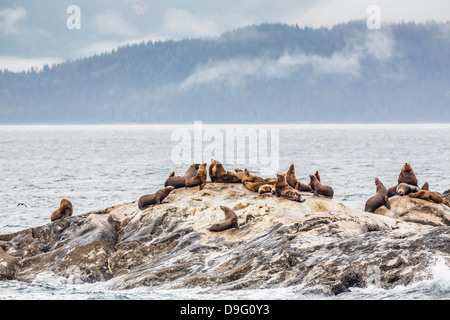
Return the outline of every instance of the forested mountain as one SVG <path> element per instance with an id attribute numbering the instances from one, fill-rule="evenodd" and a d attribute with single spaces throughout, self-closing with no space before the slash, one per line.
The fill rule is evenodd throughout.
<path id="1" fill-rule="evenodd" d="M 368 30 L 364 22 L 351 22 L 333 27 L 317 29 L 278 24 L 267 24 L 243 28 L 228 32 L 217 38 L 144 43 L 122 47 L 112 52 L 48 67 L 39 72 L 14 73 L 6 71 L 0 72 L 0 123 L 176 123 L 200 120 L 208 123 L 307 122 L 450 122 L 450 23 L 403 24 L 383 25 L 381 30 Z"/>

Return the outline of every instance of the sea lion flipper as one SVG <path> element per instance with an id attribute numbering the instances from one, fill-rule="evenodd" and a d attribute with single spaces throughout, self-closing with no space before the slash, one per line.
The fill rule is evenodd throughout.
<path id="1" fill-rule="evenodd" d="M 384 196 L 385 203 L 385 207 L 390 210 L 391 208 L 391 204 L 387 195 Z"/>

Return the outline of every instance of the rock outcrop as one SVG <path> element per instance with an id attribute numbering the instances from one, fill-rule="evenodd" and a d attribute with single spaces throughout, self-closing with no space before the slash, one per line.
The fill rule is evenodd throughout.
<path id="1" fill-rule="evenodd" d="M 444 198 L 449 201 L 450 201 L 450 189 L 447 190 L 442 194 L 443 198 Z"/>
<path id="2" fill-rule="evenodd" d="M 241 184 L 206 184 L 203 190 L 196 188 L 174 190 L 163 203 L 141 211 L 135 202 L 129 203 L 70 217 L 42 226 L 0 236 L 0 280 L 33 281 L 39 273 L 50 272 L 76 282 L 107 281 L 110 289 L 127 289 L 143 286 L 167 289 L 201 287 L 210 292 L 239 289 L 255 289 L 297 286 L 305 293 L 339 294 L 352 288 L 374 285 L 387 289 L 427 279 L 436 258 L 443 257 L 450 264 L 450 231 L 446 214 L 439 216 L 440 204 L 426 203 L 431 212 L 420 213 L 420 218 L 413 218 L 408 214 L 372 214 L 353 209 L 337 201 L 304 193 L 305 202 L 301 203 L 249 191 Z M 216 232 L 207 231 L 211 225 L 223 219 L 221 204 L 230 208 L 238 215 L 239 228 Z M 409 205 L 404 198 L 392 201 L 394 212 L 400 212 L 398 208 Z M 412 205 L 407 210 L 414 211 L 422 200 L 408 198 Z M 419 211 L 426 207 L 421 204 Z"/>
<path id="3" fill-rule="evenodd" d="M 374 214 L 380 214 L 400 220 L 435 226 L 450 226 L 450 208 L 443 204 L 438 204 L 427 201 L 421 199 L 411 198 L 407 196 L 395 196 L 390 198 L 391 208 L 390 210 L 383 206 L 376 210 Z"/>

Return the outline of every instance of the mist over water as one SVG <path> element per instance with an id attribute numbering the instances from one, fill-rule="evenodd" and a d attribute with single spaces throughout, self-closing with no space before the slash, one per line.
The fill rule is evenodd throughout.
<path id="1" fill-rule="evenodd" d="M 152 193 L 163 187 L 165 179 L 173 171 L 178 175 L 183 175 L 189 165 L 177 165 L 172 162 L 171 153 L 177 142 L 171 140 L 172 133 L 180 127 L 192 130 L 192 125 L 95 125 L 89 126 L 0 126 L 0 235 L 50 223 L 50 213 L 59 207 L 60 199 L 67 198 L 74 204 L 74 215 L 118 204 L 137 200 L 141 195 Z M 354 208 L 363 209 L 366 200 L 375 193 L 374 177 L 378 177 L 387 188 L 396 184 L 398 175 L 404 163 L 410 162 L 421 185 L 427 181 L 432 191 L 442 192 L 450 188 L 450 174 L 448 167 L 450 124 L 416 124 L 411 125 L 255 125 L 249 126 L 203 125 L 203 129 L 255 128 L 279 131 L 279 173 L 285 173 L 291 164 L 295 164 L 297 178 L 304 183 L 309 183 L 309 175 L 318 170 L 323 183 L 334 188 L 336 200 L 341 201 Z M 16 281 L 0 282 L 0 299 L 52 299 L 56 293 L 61 299 L 216 299 L 228 299 L 227 294 L 212 294 L 202 289 L 157 291 L 147 288 L 140 288 L 121 292 L 108 290 L 108 283 L 79 284 L 73 279 L 66 279 L 44 274 L 32 284 L 21 283 Z M 435 272 L 429 280 L 387 291 L 377 288 L 354 289 L 336 298 L 362 299 L 431 298 L 450 299 L 450 270 L 437 256 Z M 235 299 L 293 299 L 312 298 L 299 295 L 300 288 L 293 287 L 281 289 L 233 291 Z M 248 168 L 250 172 L 266 176 L 268 172 L 254 164 L 240 165 L 223 161 L 225 169 L 231 171 L 237 168 Z M 16 207 L 19 202 L 28 205 Z M 202 159 L 209 164 L 210 159 Z"/>

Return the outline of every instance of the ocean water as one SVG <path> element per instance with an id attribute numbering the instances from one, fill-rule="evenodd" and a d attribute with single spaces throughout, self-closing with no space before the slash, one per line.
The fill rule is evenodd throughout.
<path id="1" fill-rule="evenodd" d="M 228 171 L 237 168 L 247 168 L 253 173 L 264 176 L 272 176 L 277 173 L 285 173 L 291 164 L 295 164 L 297 179 L 309 183 L 309 175 L 318 170 L 323 183 L 334 188 L 336 199 L 352 207 L 363 209 L 366 200 L 375 193 L 374 177 L 378 177 L 388 187 L 395 185 L 402 166 L 406 161 L 412 165 L 420 184 L 428 181 L 431 190 L 441 192 L 450 188 L 450 140 L 450 124 L 370 125 L 204 125 L 200 128 L 192 125 L 84 125 L 62 126 L 0 126 L 0 234 L 5 234 L 49 223 L 50 214 L 58 207 L 62 198 L 68 198 L 74 205 L 74 215 L 138 199 L 141 195 L 151 193 L 161 188 L 170 171 L 182 176 L 189 165 L 179 162 L 180 146 L 185 146 L 184 159 L 189 162 L 210 162 L 211 157 L 220 160 Z M 227 294 L 211 294 L 202 289 L 155 291 L 145 288 L 123 291 L 108 290 L 108 283 L 74 284 L 67 280 L 45 273 L 31 284 L 14 281 L 0 283 L 0 299 L 125 299 L 228 299 Z M 437 257 L 435 270 L 430 280 L 391 290 L 383 290 L 376 288 L 355 289 L 337 297 L 347 299 L 407 299 L 424 298 L 450 299 L 450 269 Z M 300 295 L 301 288 L 293 288 L 232 292 L 235 299 L 327 299 L 331 297 Z M 241 135 L 244 128 L 250 137 L 242 142 L 227 140 L 227 131 Z M 271 168 L 260 155 L 264 142 L 268 145 Z M 230 145 L 240 157 L 233 159 L 226 158 Z M 257 134 L 258 153 L 255 161 L 255 141 L 252 134 Z M 219 141 L 211 155 L 211 141 Z M 205 139 L 198 153 L 201 137 Z M 23 202 L 26 206 L 16 206 Z"/>

